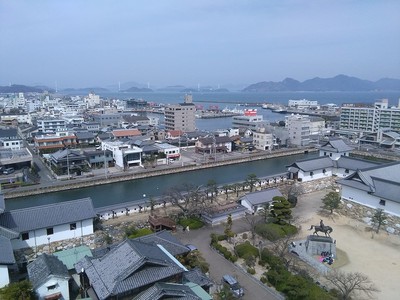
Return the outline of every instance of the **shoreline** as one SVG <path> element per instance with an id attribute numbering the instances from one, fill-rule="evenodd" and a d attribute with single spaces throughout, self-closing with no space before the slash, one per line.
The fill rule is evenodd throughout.
<path id="1" fill-rule="evenodd" d="M 165 175 L 176 173 L 193 171 L 227 165 L 238 164 L 250 161 L 267 159 L 276 157 L 289 156 L 299 154 L 316 152 L 318 150 L 314 148 L 306 149 L 295 149 L 287 151 L 281 151 L 274 153 L 255 153 L 243 158 L 236 158 L 228 160 L 224 160 L 199 164 L 193 163 L 183 166 L 175 166 L 167 168 L 155 170 L 143 169 L 143 171 L 132 173 L 113 174 L 106 178 L 87 177 L 77 179 L 73 182 L 69 181 L 57 181 L 51 186 L 43 186 L 39 185 L 22 187 L 16 188 L 12 190 L 4 190 L 3 192 L 5 199 L 9 199 L 28 196 L 76 189 L 85 187 L 102 185 L 151 177 L 155 177 Z"/>

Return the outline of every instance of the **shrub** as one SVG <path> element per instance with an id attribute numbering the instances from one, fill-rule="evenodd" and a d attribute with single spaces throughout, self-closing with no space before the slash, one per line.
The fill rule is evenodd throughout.
<path id="1" fill-rule="evenodd" d="M 203 220 L 202 222 L 201 219 L 197 217 L 185 217 L 187 218 L 183 218 L 179 219 L 178 223 L 185 228 L 188 226 L 190 230 L 198 229 L 204 226 Z"/>
<path id="2" fill-rule="evenodd" d="M 254 275 L 256 272 L 254 268 L 249 268 L 251 267 L 247 268 L 247 272 L 252 275 Z"/>
<path id="3" fill-rule="evenodd" d="M 127 233 L 127 237 L 131 239 L 137 238 L 143 236 L 148 235 L 153 233 L 151 229 L 147 228 L 143 228 L 141 229 L 136 229 L 132 230 L 132 228 L 129 232 L 129 236 Z"/>
<path id="4" fill-rule="evenodd" d="M 249 241 L 247 241 L 244 243 L 236 245 L 235 249 L 238 256 L 242 258 L 245 258 L 245 256 L 252 256 L 257 257 L 259 256 L 259 252 L 257 248 L 251 245 Z"/>
<path id="5" fill-rule="evenodd" d="M 242 236 L 243 239 L 246 240 L 248 239 L 248 237 L 247 233 L 243 233 Z"/>
<path id="6" fill-rule="evenodd" d="M 260 279 L 260 281 L 264 284 L 268 283 L 268 279 L 264 276 L 263 275 Z"/>
<path id="7" fill-rule="evenodd" d="M 261 236 L 269 240 L 274 241 L 275 241 L 288 235 L 292 235 L 296 233 L 298 229 L 294 226 L 289 224 L 281 225 L 273 223 L 267 223 L 269 224 L 262 223 L 264 224 L 258 224 L 255 229 L 256 233 Z"/>

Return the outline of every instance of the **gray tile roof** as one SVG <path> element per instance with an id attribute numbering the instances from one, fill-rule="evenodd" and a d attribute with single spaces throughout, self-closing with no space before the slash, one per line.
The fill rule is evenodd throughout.
<path id="1" fill-rule="evenodd" d="M 32 230 L 76 222 L 83 220 L 95 218 L 96 214 L 94 210 L 91 198 L 86 198 L 47 205 L 33 207 L 4 212 L 0 217 L 0 226 L 5 227 L 17 232 L 26 232 Z"/>
<path id="2" fill-rule="evenodd" d="M 336 161 L 336 165 L 338 168 L 342 168 L 352 170 L 364 169 L 376 166 L 381 164 L 381 163 L 365 160 L 347 157 L 348 156 L 342 156 Z"/>
<path id="3" fill-rule="evenodd" d="M 279 190 L 275 188 L 273 189 L 267 189 L 260 191 L 252 193 L 250 193 L 242 197 L 240 200 L 245 200 L 251 204 L 253 205 L 257 205 L 266 203 L 271 202 L 274 197 L 278 196 L 282 197 L 283 196 Z"/>
<path id="4" fill-rule="evenodd" d="M 320 150 L 325 150 L 331 152 L 338 152 L 336 153 L 344 152 L 348 152 L 353 150 L 354 148 L 345 144 L 345 142 L 341 139 L 332 139 L 320 147 Z"/>
<path id="5" fill-rule="evenodd" d="M 15 260 L 11 243 L 9 239 L 3 236 L 0 236 L 0 265 L 4 265 L 13 264 L 15 263 Z"/>
<path id="6" fill-rule="evenodd" d="M 166 250 L 174 256 L 183 254 L 188 252 L 188 248 L 184 245 L 168 231 L 165 230 L 154 233 L 134 239 L 135 240 L 141 242 L 155 245 L 159 244 L 163 246 Z"/>
<path id="7" fill-rule="evenodd" d="M 375 166 L 358 171 L 344 179 L 338 181 L 340 184 L 362 190 L 366 191 L 375 196 L 400 203 L 400 175 L 400 162 L 396 162 Z"/>
<path id="8" fill-rule="evenodd" d="M 91 132 L 79 132 L 75 133 L 75 134 L 78 140 L 81 139 L 92 139 L 96 136 Z"/>
<path id="9" fill-rule="evenodd" d="M 6 228 L 2 226 L 0 226 L 0 236 L 6 237 L 8 239 L 14 239 L 19 237 L 20 233 L 17 232 L 10 229 Z"/>
<path id="10" fill-rule="evenodd" d="M 155 284 L 132 299 L 133 300 L 158 300 L 165 299 L 188 300 L 201 300 L 201 298 L 196 295 L 189 287 L 181 284 L 169 283 L 160 283 Z"/>
<path id="11" fill-rule="evenodd" d="M 34 289 L 45 283 L 50 275 L 56 276 L 68 280 L 70 277 L 67 268 L 56 256 L 50 255 L 44 253 L 38 257 L 35 261 L 31 262 L 27 267 L 28 275 Z"/>
<path id="12" fill-rule="evenodd" d="M 202 287 L 209 287 L 213 285 L 213 283 L 200 269 L 196 267 L 183 273 L 183 275 L 184 279 L 188 281 L 196 284 Z"/>
<path id="13" fill-rule="evenodd" d="M 305 172 L 308 172 L 324 168 L 333 167 L 333 162 L 331 158 L 327 156 L 321 156 L 321 157 L 297 161 L 288 167 L 296 168 L 301 170 Z"/>
<path id="14" fill-rule="evenodd" d="M 83 268 L 89 279 L 90 283 L 99 299 L 105 299 L 111 296 L 128 293 L 161 280 L 165 280 L 176 275 L 181 274 L 184 270 L 179 267 L 176 263 L 157 246 L 133 240 L 126 240 L 99 258 L 90 258 L 86 257 L 74 265 L 78 273 Z"/>

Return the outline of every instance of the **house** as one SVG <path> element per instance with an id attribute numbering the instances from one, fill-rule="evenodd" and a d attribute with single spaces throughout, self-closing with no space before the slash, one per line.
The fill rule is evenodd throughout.
<path id="1" fill-rule="evenodd" d="M 337 181 L 341 187 L 341 193 L 342 199 L 357 203 L 369 207 L 376 209 L 380 208 L 392 215 L 400 217 L 400 177 L 398 176 L 400 173 L 400 162 L 393 162 L 395 163 L 390 163 L 378 165 L 367 168 L 357 170 L 352 174 L 345 178 Z"/>
<path id="2" fill-rule="evenodd" d="M 212 297 L 203 290 L 201 288 L 202 293 L 197 291 L 194 284 L 184 284 L 168 283 L 158 282 L 132 299 L 133 300 L 146 300 L 150 299 L 155 300 L 169 299 L 173 299 L 180 300 L 178 299 L 187 300 L 212 300 Z"/>
<path id="3" fill-rule="evenodd" d="M 83 146 L 87 146 L 95 144 L 95 134 L 91 132 L 76 132 L 75 135 L 77 144 L 81 147 Z"/>
<path id="4" fill-rule="evenodd" d="M 112 133 L 114 139 L 131 138 L 132 137 L 140 136 L 143 134 L 137 129 L 119 129 L 117 130 L 113 130 Z"/>
<path id="5" fill-rule="evenodd" d="M 59 299 L 64 300 L 70 299 L 69 290 L 69 281 L 70 277 L 67 268 L 56 256 L 50 255 L 44 253 L 38 256 L 34 261 L 27 265 L 27 269 L 30 282 L 32 283 L 32 287 L 38 297 L 38 299 L 43 300 Z"/>
<path id="6" fill-rule="evenodd" d="M 75 134 L 66 132 L 58 132 L 54 134 L 36 135 L 34 139 L 34 146 L 38 152 L 43 152 L 47 153 L 49 152 L 53 152 L 63 148 L 72 146 L 72 147 L 76 146 L 76 138 Z"/>
<path id="7" fill-rule="evenodd" d="M 54 252 L 53 255 L 56 257 L 67 267 L 68 271 L 74 270 L 74 266 L 75 264 L 86 256 L 91 257 L 93 256 L 91 250 L 88 246 L 84 245 L 79 246 L 68 249 Z"/>
<path id="8" fill-rule="evenodd" d="M 10 231 L 18 233 L 20 237 L 11 239 L 11 243 L 14 249 L 20 249 L 29 247 L 34 248 L 41 245 L 50 244 L 52 242 L 81 237 L 86 235 L 93 234 L 93 221 L 96 216 L 93 206 L 91 198 L 81 199 L 70 201 L 9 211 L 0 214 L 0 226 L 5 228 Z"/>
<path id="9" fill-rule="evenodd" d="M 15 259 L 11 243 L 10 238 L 18 238 L 18 233 L 13 232 L 6 229 L 0 226 L 0 288 L 4 287 L 10 283 L 9 271 L 8 268 L 15 264 Z M 6 234 L 9 238 L 4 236 Z"/>
<path id="10" fill-rule="evenodd" d="M 87 165 L 88 167 L 87 156 L 79 150 L 67 149 L 62 150 L 58 150 L 57 152 L 50 154 L 49 159 L 50 164 L 56 168 L 61 170 L 63 174 L 69 174 L 76 173 L 79 175 Z"/>
<path id="11" fill-rule="evenodd" d="M 0 129 L 0 144 L 1 148 L 9 149 L 14 150 L 19 150 L 23 146 L 23 142 L 18 133 L 17 129 L 13 128 L 9 128 L 11 129 Z"/>
<path id="12" fill-rule="evenodd" d="M 164 153 L 166 158 L 169 159 L 176 160 L 174 159 L 179 159 L 181 155 L 180 152 L 180 148 L 176 146 L 166 143 L 157 143 L 153 145 L 158 149 L 159 154 L 160 153 Z"/>
<path id="13" fill-rule="evenodd" d="M 213 136 L 209 137 L 206 137 L 200 138 L 196 141 L 195 146 L 195 151 L 198 153 L 208 153 L 210 154 L 218 152 L 223 152 L 227 153 L 232 151 L 232 142 L 230 137 L 226 136 Z"/>
<path id="14" fill-rule="evenodd" d="M 182 280 L 182 273 L 187 270 L 161 245 L 154 245 L 134 240 L 125 240 L 103 256 L 98 258 L 86 257 L 74 265 L 77 273 L 82 273 L 83 282 L 81 283 L 89 296 L 93 299 L 109 299 L 121 297 L 135 296 L 136 295 L 158 282 L 173 283 L 180 283 Z"/>
<path id="15" fill-rule="evenodd" d="M 265 204 L 271 203 L 274 197 L 283 197 L 283 196 L 279 190 L 279 189 L 274 188 L 272 189 L 267 189 L 260 191 L 252 193 L 250 193 L 244 196 L 239 199 L 241 205 L 242 205 L 247 208 L 250 213 L 255 214 L 258 210 L 262 209 Z"/>
<path id="16" fill-rule="evenodd" d="M 223 205 L 209 211 L 203 211 L 202 215 L 201 216 L 202 220 L 208 224 L 212 225 L 217 225 L 227 221 L 228 216 L 230 215 L 232 219 L 233 220 L 242 218 L 246 215 L 247 208 L 239 204 L 235 203 L 229 203 L 231 204 Z"/>
<path id="17" fill-rule="evenodd" d="M 112 152 L 112 155 L 115 162 L 115 165 L 125 170 L 133 166 L 142 166 L 142 154 L 143 150 L 141 148 L 137 147 L 132 144 L 128 142 L 124 142 L 123 140 L 108 140 L 102 142 L 102 146 L 103 151 L 108 150 Z"/>
<path id="18" fill-rule="evenodd" d="M 83 151 L 83 152 L 86 157 L 86 161 L 90 164 L 91 168 L 110 166 L 110 164 L 113 164 L 113 156 L 111 151 L 107 150 L 85 150 L 87 151 Z"/>

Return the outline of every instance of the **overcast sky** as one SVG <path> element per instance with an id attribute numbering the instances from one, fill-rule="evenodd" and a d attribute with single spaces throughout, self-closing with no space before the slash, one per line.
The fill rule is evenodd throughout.
<path id="1" fill-rule="evenodd" d="M 384 77 L 400 78 L 400 1 L 350 0 L 343 1 L 303 0 L 294 1 L 282 0 L 225 1 L 211 0 L 198 1 L 164 0 L 130 0 L 40 1 L 0 0 L 0 85 L 17 84 L 43 84 L 54 87 L 56 81 L 59 87 L 84 87 L 103 86 L 131 81 L 150 83 L 150 87 L 182 84 L 188 86 L 206 85 L 247 84 L 263 81 L 279 81 L 289 77 L 302 81 L 315 77 L 332 77 L 339 74 L 344 74 L 374 81 Z"/>

